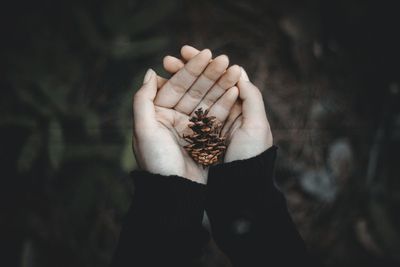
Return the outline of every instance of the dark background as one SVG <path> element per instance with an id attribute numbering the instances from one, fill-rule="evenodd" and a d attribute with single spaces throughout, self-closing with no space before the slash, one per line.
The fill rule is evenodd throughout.
<path id="1" fill-rule="evenodd" d="M 227 53 L 232 62 L 244 66 L 263 93 L 275 140 L 280 148 L 276 179 L 286 195 L 291 213 L 312 254 L 327 266 L 398 266 L 400 262 L 400 215 L 399 144 L 400 140 L 399 61 L 399 13 L 393 1 L 341 0 L 195 1 L 174 0 L 164 1 L 107 0 L 95 1 L 51 1 L 39 0 L 2 3 L 0 21 L 1 34 L 0 65 L 0 160 L 1 164 L 0 207 L 0 241 L 7 246 L 1 253 L 0 266 L 44 267 L 49 266 L 107 266 L 117 241 L 121 220 L 129 207 L 132 186 L 128 173 L 136 166 L 131 151 L 131 98 L 148 66 L 161 72 L 162 57 L 167 54 L 177 55 L 182 44 L 191 44 L 198 48 L 211 48 L 215 54 Z"/>

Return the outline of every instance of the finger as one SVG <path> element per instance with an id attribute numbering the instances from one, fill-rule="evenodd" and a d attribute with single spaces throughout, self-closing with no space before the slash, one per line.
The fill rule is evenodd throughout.
<path id="1" fill-rule="evenodd" d="M 229 64 L 229 58 L 225 55 L 220 55 L 211 62 L 200 76 L 180 100 L 174 109 L 185 114 L 190 114 L 195 108 L 210 89 L 216 82 L 224 73 Z"/>
<path id="2" fill-rule="evenodd" d="M 239 79 L 241 74 L 241 70 L 239 66 L 235 65 L 234 65 L 227 69 L 227 70 L 224 74 L 213 86 L 207 93 L 196 107 L 194 111 L 201 107 L 204 111 L 205 110 L 211 107 L 226 91 L 232 87 L 237 83 Z M 194 113 L 193 111 L 192 116 Z"/>
<path id="3" fill-rule="evenodd" d="M 134 129 L 142 127 L 144 128 L 152 124 L 155 120 L 155 111 L 153 102 L 157 92 L 157 84 L 156 73 L 150 68 L 146 73 L 142 87 L 135 93 L 133 101 L 134 122 Z"/>
<path id="4" fill-rule="evenodd" d="M 200 51 L 195 48 L 194 48 L 190 46 L 186 45 L 181 48 L 181 55 L 183 60 L 180 59 L 169 55 L 164 58 L 163 61 L 163 66 L 166 71 L 172 74 L 173 74 L 180 70 L 184 65 L 186 61 L 188 61 L 198 54 Z"/>
<path id="5" fill-rule="evenodd" d="M 241 67 L 241 78 L 246 81 L 250 81 L 250 80 L 248 76 L 246 71 L 245 71 L 243 67 Z"/>
<path id="6" fill-rule="evenodd" d="M 229 115 L 233 106 L 238 98 L 239 93 L 238 88 L 235 86 L 226 91 L 226 92 L 222 97 L 218 99 L 218 101 L 212 106 L 211 107 L 208 114 L 211 116 L 215 116 L 220 122 L 225 122 Z"/>
<path id="7" fill-rule="evenodd" d="M 175 57 L 167 55 L 163 60 L 163 66 L 166 71 L 172 74 L 176 73 L 177 72 L 181 69 L 183 68 L 185 63 L 181 60 Z"/>
<path id="8" fill-rule="evenodd" d="M 266 125 L 268 124 L 266 116 L 265 108 L 262 95 L 259 89 L 249 81 L 245 81 L 244 79 L 240 79 L 238 83 L 239 93 L 239 97 L 242 101 L 243 127 L 245 124 L 260 125 Z"/>
<path id="9" fill-rule="evenodd" d="M 205 49 L 198 54 L 194 57 L 181 69 L 170 79 L 163 85 L 156 96 L 155 100 L 155 104 L 160 106 L 169 108 L 174 107 L 185 93 L 200 75 L 204 70 L 208 64 L 212 56 L 210 49 Z"/>
<path id="10" fill-rule="evenodd" d="M 167 79 L 162 77 L 158 75 L 157 76 L 157 87 L 158 89 L 162 87 L 167 81 Z"/>
<path id="11" fill-rule="evenodd" d="M 225 136 L 230 130 L 233 124 L 236 120 L 242 113 L 242 104 L 240 100 L 240 99 L 237 101 L 236 101 L 230 112 L 228 117 L 225 122 L 223 128 L 221 132 L 221 136 Z"/>
<path id="12" fill-rule="evenodd" d="M 198 54 L 200 51 L 197 49 L 193 47 L 188 45 L 184 45 L 181 49 L 181 54 L 182 58 L 186 61 L 188 61 Z"/>
<path id="13" fill-rule="evenodd" d="M 172 74 L 176 73 L 178 71 L 184 66 L 186 60 L 187 61 L 188 61 L 198 54 L 200 51 L 193 47 L 186 45 L 181 48 L 181 55 L 183 59 L 183 60 L 177 58 L 169 55 L 164 58 L 163 61 L 163 66 L 166 71 Z"/>

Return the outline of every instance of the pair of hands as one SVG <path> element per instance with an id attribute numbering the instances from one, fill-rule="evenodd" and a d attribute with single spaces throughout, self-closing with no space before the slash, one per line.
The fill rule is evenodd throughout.
<path id="1" fill-rule="evenodd" d="M 223 125 L 221 135 L 226 137 L 228 147 L 223 162 L 229 162 L 254 157 L 272 146 L 272 135 L 266 115 L 261 92 L 250 81 L 244 69 L 236 65 L 229 67 L 229 59 L 225 54 L 212 59 L 212 52 L 208 49 L 200 51 L 190 46 L 183 46 L 181 50 L 182 60 L 168 55 L 164 59 L 164 68 L 173 76 L 168 80 L 158 76 L 153 70 L 149 69 L 145 75 L 143 85 L 135 94 L 133 100 L 133 149 L 140 167 L 146 171 L 163 175 L 177 175 L 202 184 L 207 184 L 208 168 L 204 168 L 193 160 L 183 147 L 187 142 L 182 138 L 183 134 L 188 134 L 190 130 L 188 127 L 189 119 L 198 108 L 209 109 L 209 116 L 215 116 Z"/>

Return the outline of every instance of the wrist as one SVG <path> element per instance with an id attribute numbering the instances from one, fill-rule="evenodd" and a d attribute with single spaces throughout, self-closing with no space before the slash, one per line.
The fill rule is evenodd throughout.
<path id="1" fill-rule="evenodd" d="M 238 160 L 243 160 L 250 159 L 259 155 L 265 151 L 273 147 L 273 139 L 272 134 L 269 128 L 261 127 L 257 128 L 255 127 L 251 129 L 240 129 L 240 132 L 235 135 L 231 140 L 228 146 L 228 150 L 224 158 L 224 163 L 232 162 Z"/>
<path id="2" fill-rule="evenodd" d="M 228 204 L 233 201 L 246 202 L 256 201 L 267 195 L 271 195 L 277 190 L 274 184 L 274 168 L 277 152 L 277 146 L 272 146 L 256 156 L 245 160 L 238 160 L 213 166 L 209 169 L 208 192 L 209 200 L 212 201 L 214 206 L 220 203 L 224 203 Z"/>
<path id="3" fill-rule="evenodd" d="M 146 218 L 146 223 L 150 223 L 168 228 L 178 228 L 187 229 L 192 227 L 201 225 L 205 204 L 206 188 L 204 185 L 197 183 L 176 175 L 169 175 L 168 177 L 158 174 L 153 174 L 147 171 L 137 171 L 130 172 L 134 182 L 135 189 L 133 199 L 133 209 L 141 216 L 136 216 L 138 220 L 139 217 Z"/>

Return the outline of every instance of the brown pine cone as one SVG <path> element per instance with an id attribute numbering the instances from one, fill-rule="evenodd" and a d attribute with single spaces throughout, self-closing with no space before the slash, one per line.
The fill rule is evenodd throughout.
<path id="1" fill-rule="evenodd" d="M 185 149 L 194 160 L 205 167 L 212 165 L 218 162 L 223 158 L 226 148 L 225 138 L 220 136 L 220 134 L 222 127 L 222 123 L 217 120 L 215 116 L 207 116 L 208 110 L 203 111 L 201 107 L 195 111 L 195 115 L 189 119 L 190 122 L 188 126 L 192 131 L 193 133 L 189 135 L 183 135 L 183 137 L 189 144 L 184 146 Z"/>

